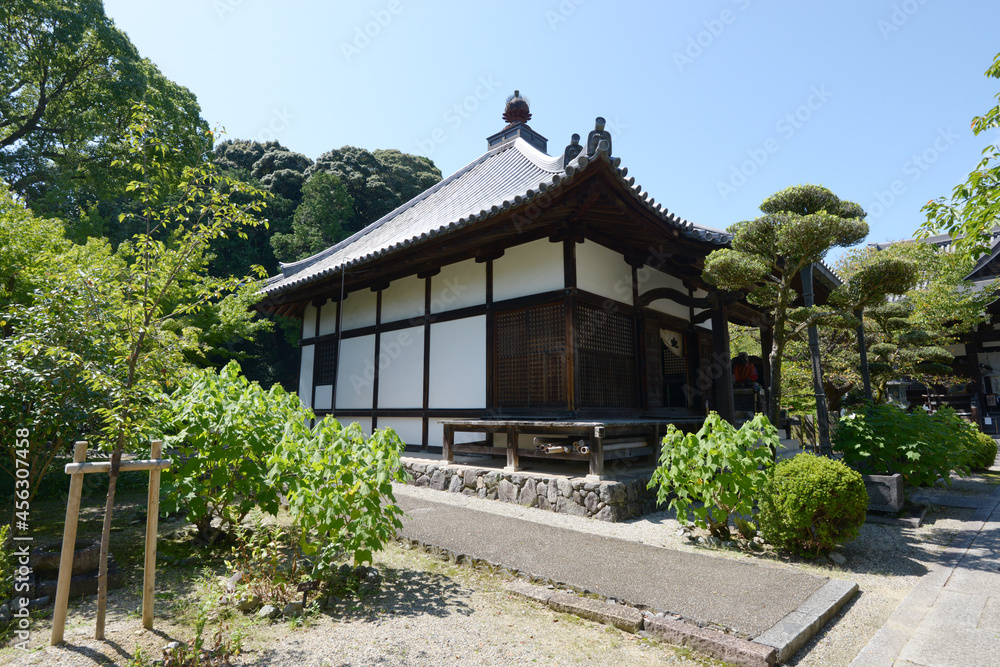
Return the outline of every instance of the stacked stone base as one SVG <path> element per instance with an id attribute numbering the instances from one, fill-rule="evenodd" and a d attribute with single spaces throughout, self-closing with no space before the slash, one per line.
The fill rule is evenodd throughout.
<path id="1" fill-rule="evenodd" d="M 472 466 L 404 460 L 404 466 L 411 478 L 409 483 L 417 486 L 542 509 L 559 513 L 588 517 L 603 521 L 616 522 L 657 511 L 655 490 L 646 489 L 650 476 L 638 475 L 625 480 L 592 482 L 579 477 L 557 476 L 534 473 L 510 472 Z"/>

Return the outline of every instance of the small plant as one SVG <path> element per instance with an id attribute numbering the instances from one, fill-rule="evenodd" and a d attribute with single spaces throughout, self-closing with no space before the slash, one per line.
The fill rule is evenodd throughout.
<path id="1" fill-rule="evenodd" d="M 663 441 L 659 467 L 654 471 L 647 488 L 658 486 L 657 499 L 660 504 L 669 500 L 669 507 L 676 509 L 678 521 L 691 521 L 697 526 L 708 529 L 713 536 L 726 541 L 731 538 L 730 519 L 734 513 L 748 516 L 752 514 L 754 501 L 773 463 L 772 447 L 778 446 L 777 431 L 763 415 L 758 415 L 738 430 L 712 411 L 697 434 L 685 434 L 670 424 Z"/>
<path id="2" fill-rule="evenodd" d="M 231 659 L 239 655 L 242 650 L 243 636 L 240 632 L 226 633 L 226 627 L 221 624 L 209 642 L 203 637 L 208 617 L 208 610 L 206 606 L 201 606 L 195 626 L 195 637 L 187 642 L 178 642 L 176 646 L 164 648 L 163 667 L 228 667 L 232 664 Z"/>
<path id="3" fill-rule="evenodd" d="M 920 486 L 933 485 L 941 478 L 950 485 L 950 471 L 967 474 L 971 452 L 969 448 L 972 441 L 971 425 L 960 418 L 951 408 L 942 407 L 933 416 L 920 409 L 906 412 L 892 405 L 883 404 L 866 407 L 864 411 L 840 418 L 833 435 L 834 449 L 843 453 L 844 462 L 865 474 L 901 474 L 908 485 Z"/>
<path id="4" fill-rule="evenodd" d="M 344 427 L 335 419 L 327 417 L 310 430 L 301 420 L 287 423 L 284 437 L 270 460 L 269 485 L 286 488 L 290 514 L 299 532 L 300 545 L 305 555 L 313 559 L 313 578 L 328 580 L 337 561 L 348 555 L 356 564 L 372 562 L 373 551 L 380 551 L 402 525 L 398 517 L 403 513 L 396 504 L 392 488 L 392 481 L 405 481 L 406 475 L 400 459 L 405 445 L 391 429 L 378 430 L 366 438 L 357 422 Z"/>
<path id="5" fill-rule="evenodd" d="M 253 528 L 240 527 L 236 533 L 236 544 L 232 549 L 230 558 L 226 560 L 227 569 L 232 573 L 239 572 L 241 576 L 236 589 L 250 596 L 255 596 L 264 604 L 284 605 L 298 597 L 294 587 L 303 579 L 304 575 L 298 555 L 297 542 L 294 536 L 277 526 L 268 526 L 257 522 Z"/>
<path id="6" fill-rule="evenodd" d="M 806 453 L 802 453 L 777 465 L 763 488 L 759 504 L 758 518 L 762 535 L 769 543 L 801 553 L 812 555 L 829 552 L 838 544 L 854 539 L 865 520 L 868 497 L 861 475 L 839 461 Z"/>

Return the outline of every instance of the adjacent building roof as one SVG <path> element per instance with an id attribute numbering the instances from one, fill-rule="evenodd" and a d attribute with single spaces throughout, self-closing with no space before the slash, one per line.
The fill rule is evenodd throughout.
<path id="1" fill-rule="evenodd" d="M 620 164 L 620 159 L 609 156 L 607 142 L 602 142 L 591 157 L 581 154 L 564 166 L 562 156 L 550 157 L 519 137 L 492 148 L 468 165 L 340 243 L 301 261 L 281 265 L 281 273 L 266 281 L 264 293 L 275 296 L 351 268 L 386 257 L 396 251 L 415 246 L 448 233 L 475 225 L 498 214 L 527 206 L 533 198 L 549 189 L 568 182 L 600 161 L 606 161 L 639 202 L 670 226 L 678 229 L 688 238 L 718 246 L 728 244 L 732 237 L 722 230 L 690 222 L 675 215 L 649 197 Z"/>

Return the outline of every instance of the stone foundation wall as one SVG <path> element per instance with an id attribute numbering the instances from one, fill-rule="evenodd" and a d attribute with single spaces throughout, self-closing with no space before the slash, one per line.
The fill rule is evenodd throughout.
<path id="1" fill-rule="evenodd" d="M 647 490 L 648 476 L 638 476 L 626 480 L 591 482 L 583 478 L 555 477 L 541 474 L 513 473 L 464 465 L 404 461 L 404 466 L 411 477 L 410 483 L 416 486 L 522 505 L 560 513 L 590 517 L 604 521 L 616 522 L 657 511 L 655 490 Z"/>

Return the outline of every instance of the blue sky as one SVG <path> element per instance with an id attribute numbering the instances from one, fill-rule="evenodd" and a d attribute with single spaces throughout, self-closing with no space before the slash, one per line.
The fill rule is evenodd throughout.
<path id="1" fill-rule="evenodd" d="M 950 193 L 976 163 L 983 148 L 1000 137 L 971 134 L 970 119 L 994 105 L 1000 83 L 982 76 L 999 49 L 1000 2 L 981 0 L 842 0 L 838 2 L 735 0 L 680 2 L 573 0 L 484 2 L 369 0 L 348 3 L 246 0 L 105 0 L 106 11 L 165 75 L 196 93 L 207 121 L 224 127 L 229 138 L 273 139 L 312 158 L 341 145 L 397 149 L 429 156 L 446 176 L 483 153 L 487 136 L 499 130 L 505 98 L 518 88 L 531 102 L 532 128 L 549 139 L 549 154 L 561 153 L 574 131 L 585 137 L 599 114 L 609 120 L 614 152 L 650 195 L 683 218 L 720 228 L 757 215 L 760 202 L 773 192 L 797 183 L 821 183 L 868 210 L 872 242 L 909 237 L 923 219 L 920 209 L 929 199 Z"/>

